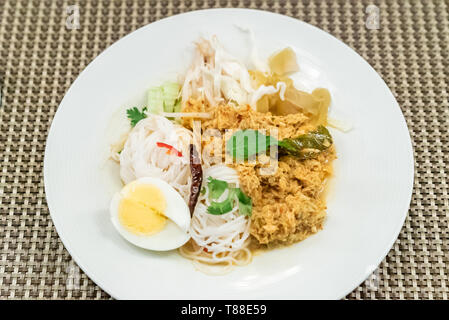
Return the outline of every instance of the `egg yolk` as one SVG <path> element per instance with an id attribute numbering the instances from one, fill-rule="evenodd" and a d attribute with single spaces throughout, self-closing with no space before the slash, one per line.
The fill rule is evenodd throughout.
<path id="1" fill-rule="evenodd" d="M 119 212 L 119 220 L 123 227 L 130 232 L 137 235 L 151 235 L 161 231 L 164 227 L 167 219 L 163 214 L 166 207 L 166 201 L 162 193 L 157 187 L 149 185 L 132 185 L 124 188 L 128 190 L 120 202 L 118 210 Z"/>

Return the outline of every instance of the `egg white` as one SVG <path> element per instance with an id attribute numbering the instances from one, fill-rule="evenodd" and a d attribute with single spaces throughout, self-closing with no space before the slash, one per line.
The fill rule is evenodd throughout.
<path id="1" fill-rule="evenodd" d="M 121 236 L 131 243 L 139 247 L 150 250 L 159 251 L 166 251 L 175 249 L 185 244 L 190 238 L 189 230 L 191 218 L 189 208 L 179 193 L 170 185 L 161 179 L 149 177 L 144 177 L 136 180 L 125 186 L 121 191 L 116 193 L 113 198 L 110 205 L 110 213 L 112 223 Z M 168 218 L 164 227 L 161 231 L 155 234 L 147 236 L 134 234 L 125 229 L 121 224 L 119 220 L 119 206 L 120 202 L 126 195 L 129 191 L 130 187 L 137 184 L 144 185 L 151 185 L 157 187 L 162 193 L 166 201 L 166 208 L 163 214 Z"/>

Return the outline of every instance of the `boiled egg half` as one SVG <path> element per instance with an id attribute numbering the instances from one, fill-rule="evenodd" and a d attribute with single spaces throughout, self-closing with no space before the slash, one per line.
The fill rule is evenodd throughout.
<path id="1" fill-rule="evenodd" d="M 146 249 L 158 251 L 165 251 L 177 248 L 185 244 L 190 238 L 189 231 L 191 216 L 187 205 L 181 196 L 174 188 L 164 181 L 157 178 L 145 177 L 136 180 L 124 186 L 122 190 L 114 195 L 110 207 L 110 212 L 112 223 L 122 237 L 137 246 Z"/>

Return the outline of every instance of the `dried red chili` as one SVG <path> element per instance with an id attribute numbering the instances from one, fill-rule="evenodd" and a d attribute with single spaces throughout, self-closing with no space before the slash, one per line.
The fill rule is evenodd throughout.
<path id="1" fill-rule="evenodd" d="M 190 190 L 189 207 L 191 215 L 192 216 L 197 203 L 198 199 L 201 189 L 203 177 L 201 162 L 197 151 L 194 145 L 190 143 L 190 166 L 192 181 Z"/>

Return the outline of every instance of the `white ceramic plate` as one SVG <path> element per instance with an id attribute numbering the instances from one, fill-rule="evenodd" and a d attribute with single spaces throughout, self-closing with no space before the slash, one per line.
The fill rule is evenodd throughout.
<path id="1" fill-rule="evenodd" d="M 73 84 L 61 103 L 51 126 L 46 148 L 44 170 L 46 195 L 51 215 L 59 235 L 68 251 L 86 274 L 114 298 L 165 299 L 291 299 L 310 298 L 335 299 L 344 297 L 368 277 L 386 255 L 397 237 L 406 216 L 411 196 L 413 179 L 413 159 L 411 143 L 405 122 L 395 98 L 379 75 L 354 51 L 327 33 L 303 22 L 280 15 L 259 11 L 235 9 L 218 9 L 192 12 L 164 19 L 141 28 L 112 45 L 88 65 Z M 216 34 L 227 50 L 249 63 L 249 36 L 236 28 L 235 24 L 250 27 L 254 32 L 258 49 L 264 58 L 277 49 L 289 46 L 296 50 L 301 70 L 295 79 L 300 86 L 310 89 L 320 86 L 328 88 L 333 96 L 332 114 L 353 124 L 353 130 L 346 134 L 332 130 L 339 159 L 335 163 L 335 175 L 328 201 L 328 214 L 323 230 L 301 242 L 289 247 L 275 250 L 256 256 L 251 264 L 224 276 L 209 276 L 195 270 L 191 262 L 179 256 L 176 252 L 158 253 L 138 249 L 125 241 L 114 229 L 109 219 L 108 206 L 114 192 L 120 188 L 118 168 L 106 161 L 108 145 L 118 131 L 124 114 L 116 111 L 143 103 L 146 88 L 166 80 L 173 80 L 189 66 L 193 48 L 192 42 L 201 36 Z"/>

